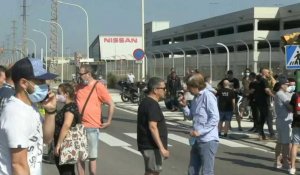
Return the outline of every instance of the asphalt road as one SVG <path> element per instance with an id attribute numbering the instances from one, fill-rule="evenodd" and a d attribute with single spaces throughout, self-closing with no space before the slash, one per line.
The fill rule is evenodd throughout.
<path id="1" fill-rule="evenodd" d="M 136 112 L 117 109 L 111 126 L 107 129 L 101 131 L 100 138 L 100 148 L 98 166 L 98 175 L 140 175 L 144 173 L 144 166 L 142 157 L 137 150 L 136 141 Z M 221 139 L 216 159 L 215 168 L 215 175 L 262 175 L 269 174 L 276 175 L 287 174 L 287 171 L 279 170 L 273 168 L 274 158 L 274 153 L 267 148 L 238 140 L 225 139 Z M 190 147 L 188 144 L 188 136 L 185 131 L 188 131 L 188 126 L 172 124 L 168 122 L 169 138 L 170 150 L 171 154 L 170 158 L 164 161 L 162 175 L 186 175 L 189 161 L 189 155 Z M 43 175 L 58 175 L 55 165 L 47 164 L 43 164 Z"/>

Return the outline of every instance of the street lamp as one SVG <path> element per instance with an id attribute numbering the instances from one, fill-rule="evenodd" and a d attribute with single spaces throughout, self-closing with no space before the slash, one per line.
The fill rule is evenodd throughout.
<path id="1" fill-rule="evenodd" d="M 47 65 L 47 61 L 48 53 L 47 55 L 48 45 L 47 40 L 47 36 L 44 32 L 34 29 L 32 30 L 35 32 L 37 32 L 43 35 L 45 39 L 45 59 L 46 57 L 45 62 L 46 70 L 46 72 L 48 68 Z"/>
<path id="2" fill-rule="evenodd" d="M 166 49 L 162 51 L 166 51 L 170 53 L 172 57 L 172 66 L 174 69 L 174 63 L 175 65 L 174 60 L 174 55 L 172 51 L 167 49 Z"/>
<path id="3" fill-rule="evenodd" d="M 268 43 L 269 47 L 269 70 L 271 70 L 271 52 L 272 48 L 271 50 L 271 45 L 269 41 L 270 40 L 266 40 L 268 39 L 261 37 L 257 37 L 264 40 Z"/>
<path id="4" fill-rule="evenodd" d="M 61 67 L 61 83 L 63 83 L 63 66 L 64 62 L 63 64 L 64 60 L 63 58 L 64 48 L 64 37 L 63 33 L 64 35 L 63 29 L 59 23 L 52 21 L 45 20 L 43 19 L 39 19 L 40 21 L 50 23 L 56 24 L 61 30 L 61 43 L 62 41 L 61 48 L 61 62 L 62 60 Z"/>
<path id="5" fill-rule="evenodd" d="M 24 38 L 24 39 L 32 42 L 34 46 L 34 55 L 36 58 L 36 42 L 32 39 L 28 38 Z"/>
<path id="6" fill-rule="evenodd" d="M 86 43 L 87 41 L 86 46 L 87 58 L 89 58 L 89 20 L 87 11 L 81 6 L 76 4 L 70 3 L 59 1 L 56 2 L 67 5 L 74 6 L 79 8 L 85 13 L 86 17 Z"/>
<path id="7" fill-rule="evenodd" d="M 235 40 L 241 42 L 246 46 L 247 52 L 246 65 L 247 63 L 246 67 L 249 68 L 249 47 L 247 43 L 245 41 L 241 40 Z"/>
<path id="8" fill-rule="evenodd" d="M 183 68 L 183 74 L 185 77 L 186 73 L 186 55 L 185 51 L 181 48 L 177 47 L 176 49 L 181 50 L 179 51 L 183 52 L 184 56 L 183 60 L 184 59 L 183 63 L 184 61 Z"/>
<path id="9" fill-rule="evenodd" d="M 144 0 L 142 0 L 141 4 L 142 8 L 141 6 L 142 10 L 141 8 L 142 12 L 142 48 L 145 53 L 145 40 L 144 42 L 145 37 L 144 22 L 145 18 L 144 20 Z M 146 57 L 146 59 L 144 58 L 142 62 L 142 78 L 145 78 L 146 80 L 147 73 L 147 69 L 145 69 L 146 65 L 146 61 L 148 61 Z"/>
<path id="10" fill-rule="evenodd" d="M 221 46 L 225 47 L 225 48 L 227 52 L 227 72 L 230 68 L 230 64 L 229 55 L 229 50 L 227 46 L 225 44 L 221 43 L 217 43 L 217 45 L 221 45 Z"/>
<path id="11" fill-rule="evenodd" d="M 164 72 L 165 64 L 165 58 L 163 52 L 159 51 L 155 50 L 157 51 L 153 51 L 153 52 L 157 52 L 158 53 L 162 56 L 163 60 L 162 73 L 163 80 L 165 77 L 164 76 L 165 72 L 164 74 L 165 70 Z"/>
<path id="12" fill-rule="evenodd" d="M 199 45 L 202 47 L 208 49 L 209 53 L 210 67 L 210 77 L 212 81 L 213 77 L 211 76 L 213 76 L 212 71 L 212 54 L 211 50 L 208 46 L 204 45 Z"/>
<path id="13" fill-rule="evenodd" d="M 191 48 L 196 51 L 197 56 L 196 61 L 196 67 L 198 70 L 199 65 L 198 67 L 199 61 L 199 53 L 197 49 L 195 47 L 189 46 L 189 48 Z"/>

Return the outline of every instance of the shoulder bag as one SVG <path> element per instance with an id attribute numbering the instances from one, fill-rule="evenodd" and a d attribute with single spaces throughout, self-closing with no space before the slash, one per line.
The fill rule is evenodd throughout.
<path id="1" fill-rule="evenodd" d="M 81 119 L 79 119 L 74 127 L 71 127 L 63 141 L 62 145 L 61 143 L 59 162 L 59 165 L 68 164 L 74 164 L 78 162 L 79 161 L 83 161 L 87 159 L 88 157 L 88 146 L 86 132 L 83 125 L 81 123 Z M 87 104 L 89 100 L 91 95 L 95 88 L 98 81 L 94 84 L 94 85 L 83 107 L 83 109 L 81 113 L 81 118 L 85 110 Z"/>

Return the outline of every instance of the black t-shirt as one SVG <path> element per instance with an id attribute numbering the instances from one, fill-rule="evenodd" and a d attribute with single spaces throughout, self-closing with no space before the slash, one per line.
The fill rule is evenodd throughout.
<path id="1" fill-rule="evenodd" d="M 55 145 L 58 140 L 60 132 L 64 123 L 64 116 L 66 112 L 71 112 L 74 116 L 71 127 L 73 127 L 78 123 L 80 123 L 80 114 L 77 107 L 76 103 L 72 102 L 71 103 L 65 104 L 63 108 L 59 111 L 58 112 L 55 117 L 55 126 L 54 139 Z"/>
<path id="2" fill-rule="evenodd" d="M 168 134 L 164 116 L 158 103 L 158 102 L 153 99 L 149 97 L 145 97 L 139 106 L 138 110 L 137 127 L 137 139 L 138 149 L 139 151 L 149 149 L 157 149 L 158 147 L 155 142 L 152 136 L 151 132 L 149 128 L 149 121 L 155 121 L 157 122 L 157 126 L 160 137 L 160 138 L 165 149 L 167 149 L 167 136 Z"/>
<path id="3" fill-rule="evenodd" d="M 233 90 L 227 88 L 223 88 L 219 90 L 218 90 L 217 94 L 218 98 L 218 105 L 219 111 L 224 112 L 233 111 L 233 109 L 232 100 L 235 99 L 235 94 Z"/>
<path id="4" fill-rule="evenodd" d="M 258 105 L 261 105 L 268 106 L 268 99 L 269 97 L 265 91 L 266 88 L 268 88 L 268 83 L 266 79 L 262 78 L 261 77 L 258 81 L 257 87 L 255 91 L 256 96 L 255 94 L 255 100 Z"/>
<path id="5" fill-rule="evenodd" d="M 258 82 L 257 81 L 253 81 L 251 82 L 250 82 L 249 86 L 249 90 L 254 90 L 254 92 L 249 94 L 248 98 L 250 102 L 255 102 L 255 98 L 257 98 L 257 94 Z"/>
<path id="6" fill-rule="evenodd" d="M 293 116 L 292 127 L 300 127 L 300 115 L 297 115 L 296 112 L 296 104 L 297 106 L 296 101 L 297 97 L 297 93 L 294 93 L 291 98 L 290 105 L 294 106 L 293 107 Z"/>

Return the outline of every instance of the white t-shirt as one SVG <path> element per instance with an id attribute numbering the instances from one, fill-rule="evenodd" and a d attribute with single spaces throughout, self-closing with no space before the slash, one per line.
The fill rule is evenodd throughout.
<path id="1" fill-rule="evenodd" d="M 135 76 L 133 74 L 128 74 L 127 76 L 129 84 L 130 83 L 134 83 Z"/>
<path id="2" fill-rule="evenodd" d="M 28 164 L 30 168 L 30 175 L 42 175 L 42 162 L 43 146 L 42 119 L 38 111 L 35 107 L 30 106 L 13 96 L 8 101 L 1 114 L 0 119 L 0 175 L 12 175 L 11 162 L 11 155 L 10 148 L 28 148 Z"/>

